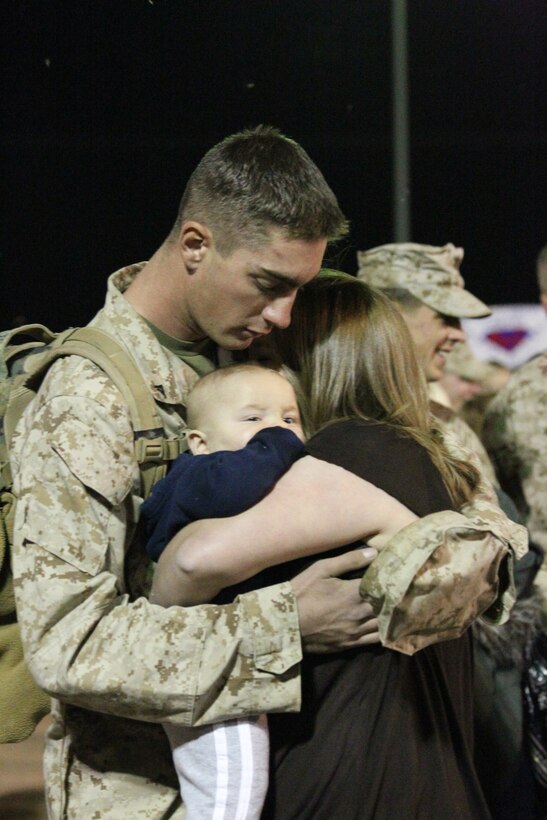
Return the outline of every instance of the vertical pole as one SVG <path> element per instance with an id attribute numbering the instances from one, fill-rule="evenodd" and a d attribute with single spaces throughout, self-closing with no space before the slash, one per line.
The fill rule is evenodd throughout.
<path id="1" fill-rule="evenodd" d="M 406 0 L 391 0 L 392 30 L 392 105 L 393 127 L 393 222 L 394 242 L 408 242 L 411 236 L 410 213 L 409 129 L 408 102 L 407 20 Z"/>

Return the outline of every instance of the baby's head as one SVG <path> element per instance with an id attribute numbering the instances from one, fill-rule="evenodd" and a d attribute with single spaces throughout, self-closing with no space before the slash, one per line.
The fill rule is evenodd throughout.
<path id="1" fill-rule="evenodd" d="M 187 435 L 189 448 L 193 454 L 204 454 L 221 450 L 236 450 L 244 447 L 254 435 L 264 428 L 280 426 L 290 429 L 303 441 L 303 433 L 295 393 L 289 381 L 276 371 L 250 363 L 226 366 L 201 378 L 190 393 L 187 405 L 187 417 L 189 428 Z"/>

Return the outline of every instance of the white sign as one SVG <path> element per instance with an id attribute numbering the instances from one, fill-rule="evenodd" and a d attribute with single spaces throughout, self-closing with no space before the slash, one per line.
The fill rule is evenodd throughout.
<path id="1" fill-rule="evenodd" d="M 540 304 L 518 305 L 491 305 L 492 315 L 479 319 L 466 319 L 462 321 L 462 326 L 466 333 L 469 346 L 474 354 L 481 360 L 496 362 L 513 369 L 524 363 L 537 354 L 547 350 L 547 313 Z"/>

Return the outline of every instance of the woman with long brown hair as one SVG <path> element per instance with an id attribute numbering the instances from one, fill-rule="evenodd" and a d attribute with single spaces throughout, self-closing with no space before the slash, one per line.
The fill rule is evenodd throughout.
<path id="1" fill-rule="evenodd" d="M 305 656 L 301 715 L 272 715 L 270 722 L 274 767 L 264 818 L 359 819 L 416 818 L 482 818 L 488 815 L 472 762 L 472 676 L 470 635 L 466 634 L 456 640 L 432 645 L 410 657 L 377 646 L 329 657 Z M 383 294 L 349 280 L 326 277 L 314 281 L 297 303 L 291 328 L 277 339 L 281 358 L 293 374 L 308 440 L 307 453 L 341 466 L 389 493 L 419 516 L 449 508 L 457 509 L 471 498 L 479 477 L 474 467 L 451 456 L 429 411 L 426 385 L 405 324 L 395 306 Z"/>
<path id="2" fill-rule="evenodd" d="M 426 388 L 405 323 L 386 297 L 349 276 L 322 276 L 302 288 L 295 303 L 291 327 L 276 336 L 278 353 L 297 390 L 309 453 L 292 467 L 263 501 L 236 518 L 190 524 L 180 542 L 187 544 L 193 579 L 213 575 L 221 586 L 243 581 L 268 566 L 251 584 L 259 586 L 292 578 L 307 556 L 323 551 L 330 557 L 362 537 L 379 550 L 408 518 L 398 515 L 404 507 L 418 517 L 460 507 L 472 498 L 479 479 L 475 467 L 451 455 L 429 412 Z M 432 644 L 410 656 L 360 639 L 354 648 L 335 655 L 304 655 L 302 675 L 302 712 L 297 715 L 271 715 L 272 776 L 263 818 L 282 820 L 370 820 L 440 818 L 444 820 L 480 820 L 489 816 L 475 773 L 472 758 L 472 675 L 470 635 L 464 634 L 453 640 Z"/>

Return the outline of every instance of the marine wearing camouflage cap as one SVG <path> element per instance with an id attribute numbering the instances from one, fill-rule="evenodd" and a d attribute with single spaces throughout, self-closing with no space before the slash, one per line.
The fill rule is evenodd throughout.
<path id="1" fill-rule="evenodd" d="M 466 342 L 461 342 L 455 346 L 453 350 L 447 358 L 445 368 L 445 372 L 454 374 L 463 379 L 476 382 L 482 385 L 490 378 L 498 373 L 498 369 L 494 366 L 476 357 L 468 346 Z"/>
<path id="2" fill-rule="evenodd" d="M 485 304 L 464 288 L 464 280 L 460 272 L 460 267 L 464 254 L 464 250 L 449 243 L 441 247 L 412 243 L 393 243 L 380 246 L 364 251 L 358 251 L 358 277 L 369 284 L 382 289 L 395 288 L 404 288 L 431 308 L 447 316 L 458 318 L 476 318 L 490 315 L 491 311 Z"/>

